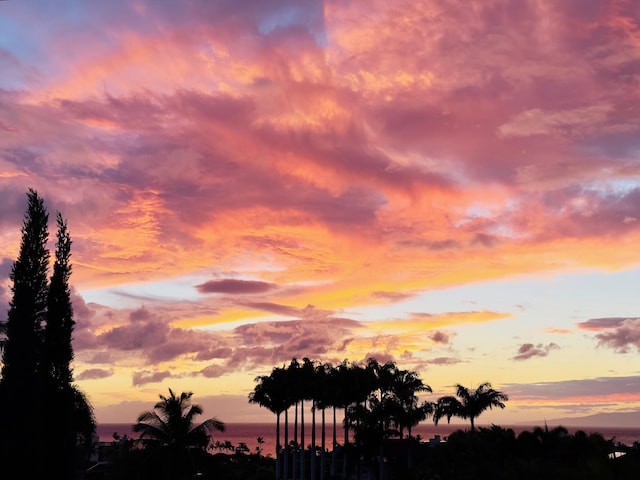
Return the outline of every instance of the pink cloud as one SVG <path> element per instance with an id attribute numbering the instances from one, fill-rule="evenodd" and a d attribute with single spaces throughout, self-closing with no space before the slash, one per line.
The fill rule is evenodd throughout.
<path id="1" fill-rule="evenodd" d="M 400 302 L 411 298 L 415 294 L 404 292 L 394 292 L 390 291 L 388 292 L 380 291 L 376 291 L 371 294 L 372 298 L 380 299 L 392 302 Z"/>
<path id="2" fill-rule="evenodd" d="M 333 312 L 308 305 L 304 308 L 288 308 L 283 312 L 291 315 L 295 320 L 269 322 L 261 321 L 243 325 L 221 332 L 179 327 L 171 325 L 175 314 L 162 301 L 150 302 L 143 308 L 119 311 L 113 310 L 110 319 L 115 325 L 97 334 L 93 333 L 93 327 L 87 325 L 75 347 L 78 357 L 91 364 L 119 365 L 133 352 L 139 365 L 146 367 L 167 365 L 179 359 L 196 363 L 186 371 L 192 375 L 218 376 L 268 364 L 274 364 L 305 356 L 335 360 L 335 351 L 343 351 L 345 343 L 351 340 L 355 332 L 362 328 L 360 322 L 334 316 Z M 133 378 L 139 384 L 151 382 L 145 369 Z M 216 363 L 203 368 L 201 362 L 216 359 Z"/>
<path id="3" fill-rule="evenodd" d="M 88 380 L 101 379 L 110 377 L 114 375 L 114 370 L 112 369 L 90 368 L 92 369 L 87 369 L 82 371 L 75 376 L 77 380 Z"/>
<path id="4" fill-rule="evenodd" d="M 629 353 L 633 347 L 636 351 L 640 351 L 640 318 L 635 318 L 614 317 L 610 318 L 599 318 L 591 319 L 585 322 L 581 322 L 577 326 L 582 329 L 598 332 L 595 336 L 599 346 L 610 348 L 620 353 Z"/>
<path id="5" fill-rule="evenodd" d="M 224 279 L 220 280 L 212 280 L 196 286 L 197 289 L 202 293 L 214 293 L 237 294 L 248 294 L 265 293 L 278 287 L 274 286 L 276 285 L 265 282 L 234 279 Z"/>
<path id="6" fill-rule="evenodd" d="M 530 359 L 534 357 L 544 357 L 548 355 L 551 350 L 559 349 L 560 347 L 554 343 L 550 343 L 546 345 L 540 344 L 535 345 L 531 343 L 523 343 L 518 349 L 517 354 L 512 358 L 515 360 L 526 360 Z"/>
<path id="7" fill-rule="evenodd" d="M 168 371 L 140 371 L 134 373 L 132 377 L 132 382 L 134 386 L 139 386 L 150 383 L 157 383 L 161 382 L 167 378 L 171 378 L 172 374 Z"/>
<path id="8" fill-rule="evenodd" d="M 436 343 L 448 344 L 450 339 L 450 334 L 447 333 L 442 331 L 433 331 L 428 334 L 429 338 Z"/>
<path id="9" fill-rule="evenodd" d="M 429 359 L 426 364 L 441 365 L 452 365 L 457 364 L 461 362 L 461 360 L 455 358 L 449 357 L 435 357 L 437 358 Z"/>
<path id="10" fill-rule="evenodd" d="M 122 350 L 136 350 L 144 348 L 156 346 L 167 341 L 170 328 L 162 322 L 145 322 L 143 323 L 134 323 L 115 327 L 104 333 L 98 335 L 97 340 L 100 344 Z"/>
<path id="11" fill-rule="evenodd" d="M 215 364 L 211 364 L 203 369 L 199 373 L 207 378 L 216 378 L 230 372 L 229 368 L 225 366 Z"/>

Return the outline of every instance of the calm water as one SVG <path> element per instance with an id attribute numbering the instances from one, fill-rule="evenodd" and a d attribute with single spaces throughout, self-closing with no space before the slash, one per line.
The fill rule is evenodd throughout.
<path id="1" fill-rule="evenodd" d="M 271 423 L 227 423 L 225 433 L 215 432 L 212 437 L 214 442 L 218 441 L 222 442 L 229 441 L 236 446 L 244 442 L 253 453 L 258 445 L 257 437 L 263 437 L 262 451 L 264 455 L 275 456 L 275 421 Z M 614 438 L 618 442 L 629 445 L 636 441 L 640 441 L 640 428 L 566 427 L 571 434 L 581 429 L 587 433 L 601 433 L 606 440 Z M 456 430 L 468 428 L 466 425 L 453 425 L 441 424 L 437 426 L 426 422 L 413 429 L 412 435 L 419 435 L 424 441 L 439 434 L 443 439 Z M 113 432 L 135 438 L 138 435 L 133 433 L 130 424 L 99 424 L 97 430 L 101 442 L 113 441 Z M 325 447 L 331 450 L 332 433 L 332 425 L 327 423 L 325 434 Z M 505 428 L 512 428 L 517 436 L 521 431 L 532 430 L 535 426 L 520 426 L 505 426 Z M 311 445 L 311 425 L 305 425 L 305 445 Z M 338 424 L 337 433 L 337 443 L 343 443 L 344 433 L 342 428 Z M 317 424 L 316 433 L 316 445 L 321 446 L 321 427 Z M 292 441 L 294 437 L 293 425 L 289 424 L 289 440 Z M 281 432 L 281 444 L 284 444 L 284 428 Z M 298 430 L 298 440 L 300 443 L 300 430 Z M 554 428 L 550 424 L 549 428 Z"/>

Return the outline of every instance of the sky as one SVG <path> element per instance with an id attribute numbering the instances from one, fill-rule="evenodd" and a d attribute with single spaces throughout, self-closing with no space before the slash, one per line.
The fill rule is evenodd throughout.
<path id="1" fill-rule="evenodd" d="M 6 312 L 11 295 L 9 273 L 17 254 L 29 187 L 43 197 L 51 218 L 51 243 L 55 238 L 55 212 L 64 214 L 73 240 L 74 378 L 94 406 L 98 422 L 132 422 L 169 390 L 191 392 L 206 414 L 228 422 L 273 420 L 271 413 L 246 401 L 257 378 L 297 357 L 336 363 L 374 358 L 416 371 L 433 390 L 424 400 L 452 394 L 457 383 L 473 388 L 486 380 L 509 396 L 506 409 L 485 413 L 478 422 L 502 424 L 640 410 L 640 3 L 630 0 L 341 0 L 81 1 L 5 0 L 0 5 L 0 312 Z"/>

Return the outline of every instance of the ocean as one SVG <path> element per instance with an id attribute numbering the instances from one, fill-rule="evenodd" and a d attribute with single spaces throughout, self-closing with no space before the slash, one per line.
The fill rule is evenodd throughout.
<path id="1" fill-rule="evenodd" d="M 275 421 L 271 423 L 225 423 L 225 432 L 213 432 L 212 442 L 228 442 L 237 447 L 242 441 L 253 454 L 259 446 L 258 437 L 262 437 L 261 451 L 263 455 L 275 456 L 276 432 L 275 434 Z M 616 442 L 631 446 L 636 441 L 640 442 L 640 428 L 570 427 L 566 427 L 570 434 L 581 430 L 587 433 L 601 433 L 606 440 L 612 439 Z M 449 425 L 445 423 L 438 426 L 425 422 L 412 430 L 413 437 L 419 435 L 425 442 L 437 435 L 444 439 L 453 432 L 462 429 L 467 429 L 469 425 L 463 424 Z M 126 435 L 132 438 L 137 438 L 137 434 L 132 433 L 132 424 L 106 423 L 97 425 L 97 432 L 100 442 L 109 442 L 114 440 L 113 434 L 117 433 L 121 436 Z M 325 431 L 325 445 L 330 450 L 333 432 L 331 423 L 327 423 Z M 533 430 L 536 426 L 528 426 L 519 425 L 501 427 L 513 429 L 516 435 L 525 430 Z M 308 447 L 311 443 L 311 425 L 307 424 L 305 428 L 305 443 Z M 343 443 L 344 433 L 342 426 L 337 425 L 337 443 Z M 321 425 L 317 424 L 316 429 L 316 445 L 321 446 Z M 289 440 L 292 441 L 294 437 L 294 430 L 290 421 L 289 430 Z M 281 444 L 284 444 L 284 425 L 281 423 Z M 298 439 L 300 442 L 300 430 L 298 426 Z M 488 427 L 491 425 L 484 425 L 480 424 L 479 427 Z M 549 425 L 550 430 L 555 426 Z"/>

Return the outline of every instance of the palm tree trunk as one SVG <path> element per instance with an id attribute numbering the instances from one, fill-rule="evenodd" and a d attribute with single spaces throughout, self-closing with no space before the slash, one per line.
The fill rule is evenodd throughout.
<path id="1" fill-rule="evenodd" d="M 471 431 L 474 432 L 475 430 L 475 420 L 473 416 L 471 416 L 470 419 L 471 427 Z"/>
<path id="2" fill-rule="evenodd" d="M 280 433 L 280 411 L 276 415 L 276 479 L 279 480 L 281 479 L 281 460 L 282 454 L 281 456 Z"/>
<path id="3" fill-rule="evenodd" d="M 336 420 L 336 408 L 334 405 L 333 410 L 333 431 L 332 448 L 331 469 L 330 473 L 331 477 L 335 477 L 336 473 L 336 449 L 337 445 Z"/>
<path id="4" fill-rule="evenodd" d="M 349 441 L 348 437 L 349 433 L 347 422 L 347 408 L 345 405 L 344 414 L 344 437 L 343 460 L 343 475 L 345 479 L 347 476 L 347 469 L 348 465 L 347 454 L 347 446 Z"/>
<path id="5" fill-rule="evenodd" d="M 296 463 L 298 456 L 298 400 L 295 404 L 294 427 L 294 448 L 293 455 L 292 478 L 293 480 L 297 480 L 298 469 Z"/>
<path id="6" fill-rule="evenodd" d="M 316 413 L 315 400 L 313 400 L 311 409 L 312 417 L 311 445 L 310 466 L 311 472 L 310 476 L 311 480 L 316 480 Z"/>
<path id="7" fill-rule="evenodd" d="M 407 464 L 409 471 L 411 471 L 413 467 L 413 451 L 414 443 L 412 440 L 412 427 L 408 425 L 408 453 Z"/>
<path id="8" fill-rule="evenodd" d="M 289 439 L 288 415 L 288 407 L 285 411 L 285 415 L 284 448 L 284 480 L 288 480 L 289 476 L 289 442 L 288 437 Z"/>
<path id="9" fill-rule="evenodd" d="M 301 420 L 300 424 L 301 432 L 300 462 L 300 479 L 305 480 L 306 478 L 305 473 L 306 475 L 305 469 L 306 463 L 305 440 L 305 434 L 304 411 L 304 401 L 302 398 L 301 403 Z"/>
<path id="10" fill-rule="evenodd" d="M 325 408 L 322 408 L 322 420 L 321 443 L 321 455 L 320 476 L 320 480 L 325 480 L 326 456 L 326 446 L 325 423 Z"/>

